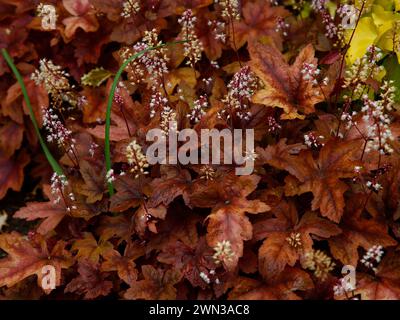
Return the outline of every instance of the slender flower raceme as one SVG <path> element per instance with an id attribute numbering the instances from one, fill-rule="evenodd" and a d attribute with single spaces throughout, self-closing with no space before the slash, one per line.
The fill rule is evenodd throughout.
<path id="1" fill-rule="evenodd" d="M 170 132 L 178 132 L 177 122 L 176 117 L 176 112 L 168 106 L 165 106 L 161 113 L 160 124 L 160 128 L 165 136 L 168 136 Z"/>
<path id="2" fill-rule="evenodd" d="M 240 1 L 238 0 L 215 0 L 215 3 L 217 3 L 221 6 L 222 10 L 222 17 L 228 20 L 240 20 Z"/>
<path id="3" fill-rule="evenodd" d="M 64 125 L 59 119 L 58 115 L 54 113 L 54 112 L 51 108 L 47 109 L 43 108 L 42 110 L 43 114 L 43 124 L 44 128 L 48 131 L 47 141 L 51 143 L 55 143 L 66 152 L 69 157 L 74 156 L 76 161 L 75 145 L 76 141 L 72 136 L 72 132 L 64 126 Z"/>
<path id="4" fill-rule="evenodd" d="M 113 169 L 110 169 L 106 174 L 106 182 L 109 183 L 113 183 L 111 182 L 115 181 L 116 177 L 115 179 L 115 174 Z"/>
<path id="5" fill-rule="evenodd" d="M 367 251 L 360 261 L 363 265 L 372 270 L 375 272 L 377 271 L 376 267 L 380 262 L 384 253 L 383 248 L 382 246 L 378 245 L 374 245 Z"/>
<path id="6" fill-rule="evenodd" d="M 226 29 L 226 23 L 221 21 L 213 20 L 209 20 L 207 23 L 208 25 L 212 30 L 214 37 L 214 39 L 223 43 L 226 43 L 227 38 Z"/>
<path id="7" fill-rule="evenodd" d="M 361 97 L 364 91 L 367 80 L 375 77 L 384 70 L 384 66 L 380 66 L 376 63 L 383 57 L 381 50 L 375 46 L 370 46 L 367 51 L 367 52 L 361 59 L 357 59 L 345 72 L 344 82 L 342 87 L 347 89 L 348 88 L 354 90 L 353 97 L 356 98 Z"/>
<path id="8" fill-rule="evenodd" d="M 248 110 L 250 101 L 258 85 L 258 81 L 255 75 L 251 72 L 250 67 L 246 66 L 239 71 L 235 74 L 233 78 L 228 85 L 228 95 L 221 101 L 225 104 L 225 108 L 218 113 L 218 116 L 223 119 L 229 120 L 234 113 L 239 119 L 245 120 L 249 120 L 251 116 L 251 112 Z"/>
<path id="9" fill-rule="evenodd" d="M 368 132 L 367 130 L 368 137 L 368 141 L 365 150 L 366 153 L 375 150 L 382 154 L 389 154 L 393 152 L 393 148 L 389 142 L 394 140 L 389 124 L 392 123 L 388 115 L 384 113 L 385 107 L 384 109 L 383 100 L 375 101 L 370 100 L 366 95 L 363 99 L 364 105 L 361 111 L 364 113 L 363 119 L 368 125 Z"/>
<path id="10" fill-rule="evenodd" d="M 54 197 L 53 203 L 56 204 L 60 203 L 62 199 L 64 203 L 68 212 L 69 212 L 78 208 L 74 205 L 72 203 L 76 200 L 74 194 L 71 192 L 66 192 L 66 189 L 69 184 L 66 177 L 63 175 L 58 175 L 55 171 L 53 175 L 51 178 L 51 192 Z"/>
<path id="11" fill-rule="evenodd" d="M 89 150 L 89 152 L 88 150 L 90 156 L 93 158 L 95 154 L 96 149 L 100 146 L 94 142 L 93 141 L 90 145 Z"/>
<path id="12" fill-rule="evenodd" d="M 200 275 L 200 277 L 205 283 L 210 284 L 211 281 L 208 275 L 204 272 L 200 272 L 199 277 Z"/>
<path id="13" fill-rule="evenodd" d="M 138 84 L 143 81 L 144 81 L 145 77 L 145 73 L 146 73 L 144 65 L 141 63 L 139 59 L 133 59 L 127 66 L 125 70 L 126 71 L 128 76 L 128 80 L 133 84 Z M 146 45 L 141 43 L 141 47 L 138 45 L 135 46 L 136 50 L 132 48 L 126 47 L 122 48 L 119 52 L 120 57 L 122 61 L 126 61 L 127 60 L 131 57 L 137 52 L 142 51 L 140 50 L 142 47 L 142 50 L 146 49 Z"/>
<path id="14" fill-rule="evenodd" d="M 188 9 L 181 16 L 178 21 L 182 28 L 182 32 L 184 36 L 187 41 L 183 44 L 184 48 L 184 55 L 189 59 L 186 63 L 193 68 L 196 63 L 201 60 L 202 53 L 203 49 L 203 46 L 196 33 L 195 26 L 197 19 L 193 14 L 192 10 Z"/>
<path id="15" fill-rule="evenodd" d="M 167 63 L 169 59 L 166 53 L 166 48 L 161 47 L 156 49 L 148 51 L 140 56 L 138 60 L 143 66 L 146 71 L 149 78 L 149 83 L 151 83 L 153 90 L 158 90 L 163 83 L 164 75 L 168 72 L 168 68 Z M 139 52 L 147 48 L 152 47 L 156 47 L 162 45 L 162 41 L 158 41 L 158 34 L 156 28 L 150 31 L 146 31 L 142 40 L 142 41 L 134 45 L 134 53 Z"/>
<path id="16" fill-rule="evenodd" d="M 199 99 L 195 100 L 193 106 L 191 113 L 186 116 L 193 122 L 197 124 L 200 120 L 206 113 L 204 109 L 207 109 L 209 105 L 208 102 L 207 97 L 205 96 L 200 96 Z"/>
<path id="17" fill-rule="evenodd" d="M 278 123 L 274 117 L 270 116 L 267 119 L 268 128 L 268 132 L 273 134 L 277 132 L 282 128 L 280 124 Z"/>
<path id="18" fill-rule="evenodd" d="M 145 171 L 149 166 L 146 156 L 144 155 L 141 147 L 137 142 L 136 140 L 132 140 L 128 145 L 126 148 L 126 156 L 128 163 L 131 167 L 130 171 L 134 174 L 135 178 L 137 178 L 141 175 L 144 175 L 149 173 Z"/>
<path id="19" fill-rule="evenodd" d="M 41 59 L 39 63 L 39 69 L 34 72 L 31 76 L 31 79 L 38 85 L 43 84 L 46 90 L 53 100 L 54 104 L 59 108 L 63 102 L 67 102 L 72 106 L 76 106 L 78 102 L 78 98 L 71 90 L 75 88 L 69 84 L 68 76 L 70 76 L 67 72 L 63 71 L 61 67 L 56 65 L 50 60 L 45 59 Z"/>
<path id="20" fill-rule="evenodd" d="M 152 118 L 155 116 L 156 112 L 160 110 L 164 110 L 164 108 L 168 107 L 168 99 L 159 91 L 155 91 L 152 95 L 150 99 L 150 105 L 149 103 L 150 109 L 150 117 Z"/>

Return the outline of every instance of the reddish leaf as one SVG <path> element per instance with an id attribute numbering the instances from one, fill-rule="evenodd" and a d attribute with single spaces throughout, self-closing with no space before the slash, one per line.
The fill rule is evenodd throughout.
<path id="1" fill-rule="evenodd" d="M 209 274 L 209 270 L 214 270 L 216 266 L 212 258 L 213 250 L 207 246 L 205 238 L 201 238 L 198 242 L 196 247 L 195 245 L 189 246 L 179 241 L 176 242 L 164 247 L 162 251 L 157 258 L 160 262 L 172 265 L 175 268 L 181 272 L 188 281 L 195 287 L 200 287 L 205 290 L 208 286 L 207 284 L 200 276 L 201 272 Z"/>
<path id="2" fill-rule="evenodd" d="M 155 207 L 161 204 L 168 205 L 177 197 L 181 195 L 185 198 L 185 193 L 190 185 L 191 179 L 189 172 L 185 170 L 170 170 L 166 169 L 166 174 L 165 178 L 155 179 L 152 182 L 153 192 L 149 201 L 149 205 L 152 207 Z"/>
<path id="3" fill-rule="evenodd" d="M 141 187 L 149 182 L 146 180 L 135 179 L 130 175 L 125 175 L 117 178 L 114 184 L 116 189 L 116 192 L 111 199 L 111 205 L 110 210 L 114 212 L 121 212 L 133 207 L 137 207 L 143 201 L 144 197 L 141 191 Z"/>
<path id="4" fill-rule="evenodd" d="M 400 255 L 398 251 L 390 251 L 383 259 L 377 269 L 377 271 L 374 277 L 363 273 L 361 274 L 357 274 L 357 286 L 355 294 L 360 294 L 362 300 L 396 300 L 400 299 Z"/>
<path id="5" fill-rule="evenodd" d="M 286 186 L 286 195 L 291 196 L 308 192 L 312 192 L 314 196 L 312 203 L 312 210 L 320 209 L 322 215 L 335 222 L 339 222 L 341 218 L 345 204 L 343 194 L 348 188 L 347 184 L 340 180 L 340 178 L 349 178 L 354 177 L 354 166 L 361 164 L 357 159 L 360 152 L 361 144 L 361 140 L 355 140 L 342 142 L 335 140 L 331 140 L 321 149 L 318 160 L 314 160 L 311 150 L 302 151 L 299 156 L 291 155 L 290 150 L 294 146 L 285 146 L 285 141 L 281 140 L 277 145 L 267 147 L 265 150 L 257 149 L 265 162 L 277 168 L 286 170 L 298 180 L 294 184 Z"/>
<path id="6" fill-rule="evenodd" d="M 12 233 L 0 235 L 0 248 L 8 254 L 7 258 L 0 259 L 0 270 L 3 270 L 0 274 L 0 287 L 5 286 L 9 287 L 32 275 L 37 275 L 38 279 L 38 285 L 41 286 L 43 277 L 43 267 L 49 265 L 54 267 L 56 272 L 56 285 L 60 285 L 61 281 L 61 269 L 69 268 L 72 264 L 70 254 L 65 249 L 65 242 L 59 241 L 50 251 L 45 240 L 39 237 L 33 241 L 28 240 L 23 236 L 13 231 Z"/>
<path id="7" fill-rule="evenodd" d="M 251 1 L 247 1 L 242 9 L 243 19 L 239 21 L 235 21 L 235 37 L 237 41 L 236 46 L 239 48 L 244 45 L 246 41 L 250 43 L 261 41 L 265 43 L 270 38 L 280 47 L 282 43 L 282 40 L 278 32 L 276 32 L 276 26 L 278 17 L 284 18 L 288 16 L 289 12 L 282 7 L 270 6 L 270 2 Z"/>
<path id="8" fill-rule="evenodd" d="M 338 234 L 342 231 L 336 225 L 327 220 L 318 217 L 315 213 L 309 212 L 303 215 L 299 221 L 297 212 L 293 203 L 288 203 L 282 202 L 277 206 L 271 210 L 277 218 L 263 218 L 254 225 L 255 233 L 255 239 L 261 239 L 267 236 L 267 238 L 263 243 L 259 250 L 259 269 L 264 278 L 269 280 L 278 277 L 287 265 L 293 267 L 299 258 L 304 258 L 306 254 L 312 251 L 313 241 L 311 234 L 318 236 L 321 239 L 330 237 Z M 298 238 L 290 241 L 291 236 Z"/>
<path id="9" fill-rule="evenodd" d="M 129 299 L 134 300 L 138 299 L 153 300 L 174 300 L 176 297 L 176 288 L 173 286 L 180 281 L 181 276 L 180 273 L 174 270 L 170 270 L 164 271 L 160 269 L 156 269 L 150 265 L 142 265 L 142 271 L 144 278 L 144 280 L 137 281 L 133 283 L 130 289 L 128 289 L 124 296 L 125 299 Z"/>
<path id="10" fill-rule="evenodd" d="M 27 206 L 19 210 L 14 214 L 14 218 L 24 219 L 28 221 L 32 221 L 38 219 L 44 219 L 39 226 L 36 231 L 41 234 L 45 235 L 54 230 L 67 214 L 67 211 L 65 205 L 60 203 L 55 205 L 53 201 L 47 202 L 35 202 L 27 203 Z"/>
<path id="11" fill-rule="evenodd" d="M 125 252 L 123 256 L 116 250 L 109 250 L 104 253 L 102 257 L 106 260 L 102 264 L 101 269 L 104 271 L 117 271 L 118 277 L 127 283 L 127 284 L 132 285 L 137 279 L 138 272 L 136 269 L 136 265 L 133 261 L 144 254 L 144 247 L 137 244 L 128 244 L 126 247 Z"/>
<path id="12" fill-rule="evenodd" d="M 247 200 L 246 197 L 256 188 L 260 178 L 256 176 L 244 176 L 233 178 L 227 176 L 220 184 L 217 189 L 221 198 L 217 204 L 213 208 L 212 213 L 208 216 L 207 239 L 208 244 L 212 247 L 216 247 L 218 243 L 225 241 L 229 241 L 231 245 L 233 253 L 232 259 L 224 262 L 228 270 L 233 270 L 237 265 L 239 259 L 243 253 L 243 241 L 252 239 L 252 225 L 244 213 L 259 213 L 267 211 L 271 208 L 264 203 L 258 200 Z M 196 198 L 200 196 L 200 194 L 196 194 Z M 214 203 L 210 202 L 211 206 Z"/>
<path id="13" fill-rule="evenodd" d="M 98 264 L 101 255 L 102 256 L 105 253 L 113 248 L 112 244 L 110 242 L 106 241 L 100 239 L 99 242 L 95 239 L 92 233 L 86 232 L 83 239 L 79 239 L 75 241 L 70 251 L 77 251 L 76 259 L 81 260 L 88 260 Z"/>
<path id="14" fill-rule="evenodd" d="M 305 115 L 315 112 L 314 105 L 324 100 L 324 97 L 320 89 L 313 87 L 312 81 L 304 80 L 302 72 L 304 62 L 305 63 L 317 65 L 317 60 L 314 56 L 314 48 L 310 45 L 306 46 L 298 55 L 293 65 L 288 65 L 280 51 L 273 47 L 259 44 L 253 44 L 249 49 L 251 58 L 250 65 L 253 71 L 260 77 L 264 84 L 264 88 L 258 91 L 253 98 L 253 102 L 272 107 L 278 107 L 283 109 L 282 119 L 292 119 L 296 118 L 303 119 Z M 327 89 L 323 87 L 325 95 L 328 95 Z"/>
<path id="15" fill-rule="evenodd" d="M 70 17 L 63 19 L 63 23 L 65 26 L 65 36 L 68 38 L 72 38 L 79 28 L 85 31 L 86 32 L 96 32 L 99 27 L 99 25 L 96 17 L 92 15 L 87 15 L 82 17 L 80 16 L 74 17 Z"/>
<path id="16" fill-rule="evenodd" d="M 29 162 L 30 159 L 28 154 L 24 150 L 17 155 L 9 159 L 0 151 L 0 200 L 6 195 L 8 189 L 11 189 L 15 191 L 20 191 L 24 180 L 24 173 L 23 171 L 25 167 Z"/>
<path id="17" fill-rule="evenodd" d="M 343 232 L 339 235 L 329 239 L 329 245 L 333 256 L 344 264 L 348 264 L 356 266 L 359 258 L 358 249 L 360 246 L 367 250 L 375 245 L 382 245 L 383 247 L 395 245 L 397 243 L 388 233 L 388 227 L 383 218 L 380 217 L 368 219 L 362 216 L 363 203 L 365 198 L 360 194 L 356 194 L 353 196 L 360 199 L 352 203 L 349 202 L 347 210 L 339 226 Z"/>
<path id="18" fill-rule="evenodd" d="M 239 277 L 234 288 L 229 295 L 229 299 L 234 300 L 301 300 L 301 298 L 293 292 L 298 291 L 302 291 L 313 288 L 313 283 L 309 275 L 305 272 L 301 270 L 293 268 L 287 268 L 285 271 L 275 284 L 271 285 L 267 285 L 257 280 L 241 277 Z"/>
<path id="19" fill-rule="evenodd" d="M 99 266 L 93 262 L 89 261 L 80 261 L 78 267 L 79 276 L 74 279 L 67 285 L 65 289 L 65 293 L 71 292 L 76 293 L 80 295 L 84 294 L 84 299 L 94 299 L 100 296 L 107 296 L 112 288 L 112 282 L 105 279 L 106 275 L 100 271 Z"/>
<path id="20" fill-rule="evenodd" d="M 88 0 L 63 0 L 62 3 L 66 10 L 71 14 L 75 16 L 80 16 L 85 14 L 89 11 L 90 7 L 90 1 Z"/>
<path id="21" fill-rule="evenodd" d="M 87 197 L 87 203 L 94 203 L 101 200 L 103 198 L 103 194 L 106 188 L 106 183 L 105 178 L 106 174 L 104 166 L 99 167 L 98 164 L 93 161 L 86 161 L 82 160 L 79 165 L 81 174 L 84 182 L 79 188 L 79 192 Z"/>

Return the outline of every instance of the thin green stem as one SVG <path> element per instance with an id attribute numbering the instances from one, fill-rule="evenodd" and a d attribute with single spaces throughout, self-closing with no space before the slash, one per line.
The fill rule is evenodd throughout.
<path id="1" fill-rule="evenodd" d="M 34 127 L 35 132 L 38 138 L 40 144 L 49 163 L 54 171 L 60 176 L 64 176 L 64 173 L 61 167 L 55 159 L 49 150 L 41 135 L 37 121 L 36 121 L 32 106 L 28 95 L 27 90 L 22 77 L 9 54 L 6 49 L 2 49 L 1 51 L 4 58 L 14 74 L 19 84 L 20 84 L 24 99 L 29 111 L 29 114 Z"/>

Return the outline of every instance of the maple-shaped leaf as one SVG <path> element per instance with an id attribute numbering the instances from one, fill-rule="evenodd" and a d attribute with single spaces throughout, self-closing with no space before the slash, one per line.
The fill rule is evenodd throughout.
<path id="1" fill-rule="evenodd" d="M 65 250 L 66 243 L 62 241 L 57 242 L 50 251 L 45 240 L 40 235 L 31 240 L 16 232 L 6 234 L 0 234 L 0 248 L 8 254 L 7 257 L 0 259 L 0 287 L 5 286 L 9 287 L 32 275 L 37 275 L 38 285 L 42 287 L 42 280 L 46 273 L 42 271 L 44 266 L 53 266 L 56 272 L 56 285 L 60 285 L 61 279 L 61 269 L 67 269 L 74 263 L 68 251 Z"/>
<path id="2" fill-rule="evenodd" d="M 109 242 L 100 239 L 99 242 L 95 239 L 92 233 L 86 231 L 83 238 L 75 241 L 70 251 L 77 251 L 76 259 L 80 260 L 83 259 L 93 261 L 94 263 L 98 263 L 101 256 L 106 252 L 113 249 L 113 245 Z"/>
<path id="3" fill-rule="evenodd" d="M 236 284 L 227 299 L 234 300 L 302 300 L 295 292 L 298 291 L 305 291 L 314 287 L 313 283 L 309 275 L 300 269 L 287 267 L 274 284 L 268 285 L 260 281 L 254 279 L 243 277 L 239 277 L 236 282 Z"/>
<path id="4" fill-rule="evenodd" d="M 263 217 L 254 224 L 254 239 L 258 240 L 266 238 L 259 250 L 259 269 L 262 276 L 268 280 L 276 278 L 284 269 L 288 265 L 293 267 L 298 260 L 304 258 L 306 254 L 312 251 L 313 243 L 312 235 L 318 236 L 320 240 L 326 238 L 339 234 L 341 231 L 335 224 L 323 218 L 318 217 L 315 212 L 307 212 L 299 219 L 297 211 L 293 202 L 282 202 L 270 210 L 277 218 Z"/>
<path id="5" fill-rule="evenodd" d="M 29 163 L 30 159 L 29 155 L 24 151 L 19 152 L 19 154 L 10 158 L 6 157 L 7 156 L 0 151 L 0 200 L 4 197 L 9 189 L 16 191 L 20 191 L 24 180 L 24 170 L 25 166 Z"/>
<path id="6" fill-rule="evenodd" d="M 362 142 L 358 139 L 349 141 L 329 140 L 320 151 L 318 159 L 313 159 L 313 154 L 311 150 L 302 151 L 299 155 L 291 155 L 292 146 L 287 146 L 284 139 L 274 146 L 269 146 L 264 150 L 258 148 L 257 150 L 264 162 L 279 169 L 286 170 L 297 179 L 286 185 L 286 195 L 291 196 L 308 192 L 312 192 L 314 196 L 312 203 L 312 210 L 320 209 L 322 215 L 335 222 L 339 222 L 341 218 L 345 204 L 344 197 L 344 193 L 348 188 L 347 184 L 339 179 L 354 177 L 354 167 L 360 164 L 359 157 Z"/>
<path id="7" fill-rule="evenodd" d="M 56 228 L 57 226 L 63 219 L 67 214 L 66 208 L 63 202 L 55 204 L 52 200 L 47 202 L 33 202 L 27 203 L 25 207 L 22 208 L 15 213 L 13 217 L 15 218 L 24 219 L 28 221 L 33 221 L 37 219 L 44 219 L 36 230 L 39 234 L 45 235 Z"/>
<path id="8" fill-rule="evenodd" d="M 356 295 L 361 294 L 361 300 L 400 300 L 400 252 L 393 250 L 386 254 L 378 266 L 374 276 L 363 273 L 357 273 Z"/>
<path id="9" fill-rule="evenodd" d="M 177 290 L 174 286 L 179 282 L 181 278 L 181 274 L 177 271 L 173 269 L 167 270 L 157 269 L 150 265 L 142 265 L 142 271 L 144 278 L 144 280 L 137 281 L 132 284 L 130 289 L 128 289 L 124 295 L 124 299 L 137 300 L 135 299 L 154 300 L 172 300 L 176 299 Z"/>
<path id="10" fill-rule="evenodd" d="M 317 66 L 317 60 L 314 56 L 314 50 L 312 45 L 308 45 L 301 51 L 292 65 L 288 64 L 279 50 L 272 46 L 255 43 L 250 46 L 249 49 L 251 60 L 249 64 L 254 72 L 263 82 L 264 86 L 261 90 L 257 91 L 253 97 L 253 102 L 262 104 L 268 106 L 282 108 L 284 112 L 281 116 L 282 119 L 292 119 L 297 118 L 304 119 L 304 115 L 315 112 L 314 105 L 324 100 L 324 95 L 319 88 L 314 86 L 312 81 L 304 79 L 304 75 L 302 72 L 305 63 Z M 326 96 L 329 92 L 322 85 L 322 87 Z"/>
<path id="11" fill-rule="evenodd" d="M 153 234 L 146 246 L 146 253 L 149 253 L 154 250 L 160 251 L 172 244 L 172 245 L 179 241 L 190 247 L 194 244 L 198 242 L 198 225 L 203 221 L 202 217 L 189 210 L 187 207 L 182 204 L 176 203 L 178 204 L 172 204 L 169 208 L 169 212 L 165 220 L 159 221 L 157 228 L 157 234 Z"/>
<path id="12" fill-rule="evenodd" d="M 113 212 L 122 212 L 130 208 L 133 208 L 138 206 L 143 202 L 144 198 L 144 190 L 150 181 L 146 178 L 136 179 L 130 175 L 125 175 L 117 178 L 114 185 L 116 192 L 111 198 L 111 202 L 110 209 Z"/>
<path id="13" fill-rule="evenodd" d="M 187 190 L 191 184 L 191 177 L 190 173 L 186 170 L 182 170 L 169 167 L 165 167 L 161 170 L 164 170 L 164 177 L 153 180 L 151 184 L 153 189 L 152 195 L 149 200 L 149 205 L 152 207 L 156 207 L 163 203 L 166 207 L 176 198 L 181 195 L 182 195 L 186 203 L 187 201 Z"/>
<path id="14" fill-rule="evenodd" d="M 212 258 L 213 254 L 213 250 L 208 246 L 204 237 L 203 237 L 195 244 L 191 245 L 187 245 L 179 241 L 170 244 L 162 249 L 162 251 L 157 258 L 160 262 L 171 265 L 182 273 L 185 278 L 195 287 L 200 287 L 205 290 L 208 286 L 207 283 L 201 278 L 200 273 L 204 273 L 208 274 L 210 269 L 215 269 L 216 266 Z"/>
<path id="15" fill-rule="evenodd" d="M 207 242 L 211 247 L 215 247 L 220 243 L 227 241 L 230 243 L 233 254 L 232 258 L 224 262 L 228 270 L 233 270 L 237 265 L 239 259 L 243 254 L 243 242 L 252 238 L 252 226 L 248 218 L 244 213 L 259 213 L 267 211 L 271 208 L 259 200 L 248 200 L 246 197 L 256 189 L 260 178 L 254 175 L 250 176 L 236 176 L 230 174 L 212 184 L 198 184 L 191 194 L 190 204 L 194 206 L 205 207 L 213 207 L 211 214 L 207 218 L 208 223 L 207 230 Z"/>
<path id="16" fill-rule="evenodd" d="M 91 204 L 101 200 L 103 198 L 103 194 L 106 188 L 106 183 L 105 179 L 106 173 L 105 167 L 99 165 L 94 161 L 85 160 L 81 160 L 79 164 L 80 171 L 83 179 L 83 183 L 79 186 L 79 190 L 78 192 L 86 196 L 87 196 L 87 203 Z"/>
<path id="17" fill-rule="evenodd" d="M 62 21 L 65 26 L 65 36 L 68 38 L 72 38 L 77 30 L 79 27 L 86 32 L 94 32 L 99 28 L 99 24 L 97 20 L 96 15 L 90 12 L 90 8 L 91 6 L 89 0 L 63 0 L 63 4 L 65 8 L 72 16 L 66 18 Z"/>
<path id="18" fill-rule="evenodd" d="M 342 233 L 333 237 L 328 240 L 330 249 L 333 256 L 344 264 L 356 266 L 359 258 L 358 249 L 360 246 L 366 250 L 370 249 L 373 245 L 381 245 L 384 247 L 397 245 L 397 243 L 388 233 L 388 225 L 385 221 L 385 218 L 381 216 L 368 219 L 362 215 L 363 207 L 365 200 L 365 194 L 353 194 L 352 198 L 347 201 L 346 211 L 339 226 L 342 230 Z"/>
<path id="19" fill-rule="evenodd" d="M 236 47 L 239 48 L 244 45 L 246 41 L 250 43 L 261 41 L 267 42 L 269 38 L 273 40 L 277 46 L 282 46 L 282 39 L 280 35 L 276 30 L 277 19 L 288 17 L 289 13 L 284 7 L 278 6 L 271 6 L 268 1 L 248 1 L 242 8 L 243 19 L 239 21 L 235 21 L 234 26 L 235 33 Z"/>
<path id="20" fill-rule="evenodd" d="M 125 249 L 124 255 L 122 255 L 116 250 L 110 250 L 106 251 L 103 255 L 104 261 L 101 266 L 102 271 L 117 271 L 118 277 L 131 286 L 137 279 L 138 272 L 134 260 L 144 255 L 145 251 L 143 246 L 137 243 L 128 243 Z"/>
<path id="21" fill-rule="evenodd" d="M 100 271 L 100 265 L 93 262 L 89 260 L 83 260 L 79 261 L 78 268 L 79 275 L 70 282 L 66 287 L 64 291 L 66 293 L 70 292 L 75 293 L 80 295 L 84 294 L 84 299 L 94 299 L 100 296 L 107 296 L 110 292 L 113 285 L 111 281 L 105 280 L 108 275 Z"/>

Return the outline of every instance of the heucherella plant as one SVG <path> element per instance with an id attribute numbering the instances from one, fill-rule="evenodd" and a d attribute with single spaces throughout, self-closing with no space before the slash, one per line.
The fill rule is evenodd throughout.
<path id="1" fill-rule="evenodd" d="M 169 300 L 313 299 L 360 300 L 400 299 L 400 221 L 400 114 L 400 2 L 396 0 L 234 0 L 160 1 L 124 0 L 118 1 L 66 0 L 43 3 L 8 1 L 0 17 L 0 75 L 0 199 L 4 207 L 0 211 L 0 299 L 108 299 Z"/>

